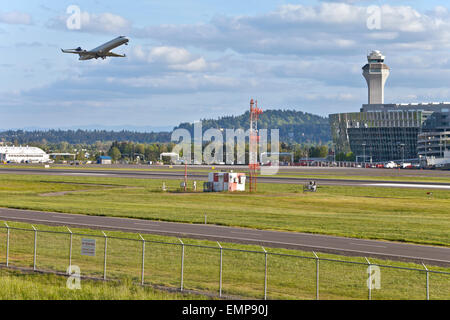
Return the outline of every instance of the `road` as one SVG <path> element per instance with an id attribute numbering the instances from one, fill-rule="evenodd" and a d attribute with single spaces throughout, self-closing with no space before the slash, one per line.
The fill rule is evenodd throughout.
<path id="1" fill-rule="evenodd" d="M 18 168 L 11 168 L 5 167 L 0 169 L 0 174 L 19 174 L 73 176 L 110 177 L 136 178 L 141 179 L 166 179 L 181 180 L 184 176 L 184 172 L 170 170 L 166 171 L 139 171 L 123 170 L 117 169 L 113 170 L 103 169 L 85 169 L 81 168 L 71 169 L 54 169 Z M 449 183 L 427 182 L 402 182 L 387 180 L 373 180 L 369 179 L 365 180 L 322 178 L 315 176 L 313 179 L 320 185 L 375 187 L 391 187 L 435 189 L 445 189 L 450 190 L 450 177 Z M 263 183 L 298 184 L 303 184 L 312 179 L 311 177 L 288 177 L 266 176 L 258 176 L 258 182 Z M 188 173 L 188 180 L 207 180 L 207 173 L 197 173 Z M 353 171 L 358 170 L 353 167 Z M 350 168 L 341 168 L 348 170 Z M 315 174 L 311 173 L 312 177 Z"/>
<path id="2" fill-rule="evenodd" d="M 201 239 L 225 242 L 252 244 L 271 247 L 331 253 L 352 256 L 361 256 L 429 264 L 439 266 L 450 267 L 450 248 L 380 241 L 312 234 L 289 232 L 260 230 L 202 224 L 190 224 L 111 217 L 57 213 L 0 208 L 0 219 L 7 221 L 17 221 L 26 223 L 108 230 L 113 230 L 140 233 L 154 234 L 177 237 Z"/>

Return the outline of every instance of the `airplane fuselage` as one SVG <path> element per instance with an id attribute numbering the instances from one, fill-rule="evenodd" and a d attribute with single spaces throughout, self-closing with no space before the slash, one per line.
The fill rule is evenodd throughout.
<path id="1" fill-rule="evenodd" d="M 100 55 L 103 53 L 107 53 L 111 50 L 115 48 L 124 44 L 126 44 L 127 45 L 129 41 L 130 40 L 123 36 L 120 36 L 102 45 L 91 50 L 89 51 L 96 52 Z"/>

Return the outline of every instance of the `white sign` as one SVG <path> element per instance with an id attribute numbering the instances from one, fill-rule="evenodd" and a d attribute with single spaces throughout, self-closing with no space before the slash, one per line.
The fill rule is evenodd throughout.
<path id="1" fill-rule="evenodd" d="M 96 246 L 96 241 L 97 240 L 93 239 L 82 238 L 81 255 L 91 256 L 95 256 Z"/>

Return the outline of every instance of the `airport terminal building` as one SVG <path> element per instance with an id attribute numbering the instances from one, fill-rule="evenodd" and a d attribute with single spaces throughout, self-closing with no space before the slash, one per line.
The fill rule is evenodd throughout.
<path id="1" fill-rule="evenodd" d="M 432 103 L 384 104 L 384 85 L 389 74 L 389 69 L 384 62 L 384 56 L 378 51 L 373 51 L 368 57 L 368 63 L 363 68 L 363 73 L 368 85 L 368 104 L 364 104 L 359 112 L 330 114 L 330 122 L 333 141 L 336 147 L 336 153 L 345 152 L 353 152 L 359 162 L 410 161 L 428 157 L 443 158 L 450 155 L 450 102 Z"/>

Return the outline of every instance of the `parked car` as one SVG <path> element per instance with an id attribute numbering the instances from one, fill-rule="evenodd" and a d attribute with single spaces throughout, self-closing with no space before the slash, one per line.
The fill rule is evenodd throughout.
<path id="1" fill-rule="evenodd" d="M 391 161 L 387 163 L 383 166 L 386 168 L 397 168 L 397 164 L 395 162 Z"/>

